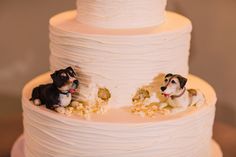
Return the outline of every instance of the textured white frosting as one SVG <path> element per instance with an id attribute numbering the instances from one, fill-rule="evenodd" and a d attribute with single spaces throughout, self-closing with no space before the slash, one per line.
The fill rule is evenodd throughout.
<path id="1" fill-rule="evenodd" d="M 188 86 L 194 88 L 200 88 L 205 95 L 207 104 L 197 109 L 193 107 L 182 113 L 174 115 L 159 115 L 155 118 L 144 118 L 130 114 L 126 109 L 113 109 L 104 115 L 93 115 L 91 121 L 82 120 L 78 117 L 66 117 L 43 107 L 34 106 L 29 100 L 33 87 L 43 83 L 49 82 L 50 78 L 49 72 L 33 80 L 25 86 L 22 97 L 24 121 L 25 151 L 25 157 L 73 157 L 77 156 L 82 157 L 134 157 L 212 157 L 211 146 L 212 128 L 214 119 L 215 111 L 216 96 L 214 90 L 207 83 L 196 77 L 190 75 Z"/>
<path id="2" fill-rule="evenodd" d="M 67 66 L 76 65 L 80 67 L 80 71 L 79 78 L 81 83 L 79 100 L 88 100 L 93 99 L 98 87 L 105 87 L 109 89 L 111 93 L 111 98 L 108 106 L 116 108 L 124 106 L 131 105 L 132 97 L 138 89 L 144 85 L 148 84 L 160 73 L 169 73 L 169 72 L 181 74 L 185 76 L 188 74 L 188 62 L 190 43 L 191 22 L 186 18 L 177 14 L 169 12 L 166 13 L 166 21 L 158 27 L 139 29 L 128 29 L 120 30 L 102 29 L 91 27 L 79 23 L 75 21 L 76 11 L 70 11 L 57 15 L 50 20 L 50 45 L 51 51 L 50 64 L 52 70 L 63 68 Z"/>
<path id="3" fill-rule="evenodd" d="M 24 140 L 24 136 L 22 136 L 24 135 L 20 136 L 14 144 L 14 145 L 11 151 L 11 157 L 26 157 L 24 151 L 24 144 L 25 146 L 24 142 L 25 144 Z M 212 141 L 211 147 L 212 153 L 213 153 L 211 157 L 223 157 L 223 154 L 218 144 L 213 140 Z"/>
<path id="4" fill-rule="evenodd" d="M 133 28 L 148 27 L 161 24 L 164 20 L 164 12 L 166 5 L 166 0 L 77 0 L 77 20 L 82 23 L 98 27 L 107 28 Z"/>

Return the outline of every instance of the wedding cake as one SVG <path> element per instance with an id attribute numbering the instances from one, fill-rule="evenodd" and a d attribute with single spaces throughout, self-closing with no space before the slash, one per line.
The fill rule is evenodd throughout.
<path id="1" fill-rule="evenodd" d="M 50 67 L 51 71 L 39 76 L 28 83 L 23 89 L 22 100 L 24 123 L 24 133 L 12 149 L 12 157 L 112 157 L 223 157 L 219 147 L 212 139 L 212 130 L 215 113 L 216 94 L 209 84 L 197 77 L 189 74 L 188 63 L 192 25 L 188 18 L 173 12 L 165 11 L 166 0 L 77 0 L 77 9 L 61 13 L 51 18 L 50 23 Z M 51 83 L 52 73 L 70 66 L 77 72 L 76 78 L 79 82 L 77 92 L 73 94 L 71 104 L 59 113 L 49 109 L 43 105 L 37 106 L 30 99 L 34 88 L 42 84 Z M 159 107 L 168 103 L 167 99 L 173 99 L 184 95 L 185 90 L 176 96 L 167 97 L 162 86 L 164 81 L 166 89 L 170 84 L 182 86 L 182 81 L 179 77 L 188 79 L 186 88 L 199 89 L 203 93 L 205 101 L 202 105 L 191 105 L 178 112 L 171 112 L 175 106 Z"/>

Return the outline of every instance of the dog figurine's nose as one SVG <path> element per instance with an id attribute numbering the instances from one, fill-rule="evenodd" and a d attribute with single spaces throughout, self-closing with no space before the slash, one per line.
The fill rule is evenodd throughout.
<path id="1" fill-rule="evenodd" d="M 165 91 L 167 87 L 163 86 L 159 89 L 161 89 L 161 91 Z"/>
<path id="2" fill-rule="evenodd" d="M 73 83 L 75 83 L 77 86 L 79 83 L 79 81 L 78 80 L 74 80 Z"/>
<path id="3" fill-rule="evenodd" d="M 74 80 L 73 82 L 74 88 L 78 88 L 79 82 L 78 80 Z"/>

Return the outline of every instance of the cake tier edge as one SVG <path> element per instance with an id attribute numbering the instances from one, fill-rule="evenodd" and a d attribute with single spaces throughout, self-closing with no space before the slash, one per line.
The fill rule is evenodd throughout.
<path id="1" fill-rule="evenodd" d="M 24 135 L 21 135 L 15 142 L 11 150 L 11 157 L 25 157 L 24 150 Z M 212 140 L 212 151 L 213 153 L 211 157 L 223 157 L 223 154 L 221 149 L 218 143 L 214 140 Z"/>
<path id="2" fill-rule="evenodd" d="M 71 11 L 66 11 L 62 13 L 60 13 L 52 17 L 49 22 L 51 28 L 58 29 L 56 30 L 61 31 L 69 33 L 76 33 L 85 35 L 100 36 L 104 36 L 129 37 L 130 35 L 130 38 L 137 36 L 157 35 L 159 34 L 171 32 L 178 32 L 180 31 L 185 32 L 189 32 L 192 30 L 192 26 L 191 21 L 187 18 L 179 14 L 174 12 L 168 11 L 165 12 L 166 19 L 163 24 L 157 26 L 141 28 L 113 29 L 105 28 L 101 28 L 89 25 L 84 24 L 77 21 L 76 20 L 76 11 L 74 10 L 69 10 Z"/>

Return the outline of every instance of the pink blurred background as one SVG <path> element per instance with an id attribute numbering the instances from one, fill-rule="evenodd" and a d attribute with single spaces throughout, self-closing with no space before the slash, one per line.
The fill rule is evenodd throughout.
<path id="1" fill-rule="evenodd" d="M 21 91 L 25 83 L 34 77 L 49 70 L 49 57 L 48 22 L 49 18 L 58 13 L 75 8 L 75 0 L 49 0 L 45 1 L 33 0 L 0 0 L 0 83 L 1 81 L 0 96 L 1 107 L 0 114 L 0 157 L 8 157 L 10 149 L 15 139 L 23 132 L 22 129 L 21 105 L 20 101 Z M 236 157 L 236 151 L 234 147 L 236 143 L 236 60 L 236 0 L 169 0 L 168 5 L 168 9 L 182 14 L 190 18 L 193 24 L 192 43 L 190 61 L 190 72 L 201 77 L 210 83 L 216 90 L 218 97 L 215 131 L 215 137 L 221 144 L 226 157 Z"/>

